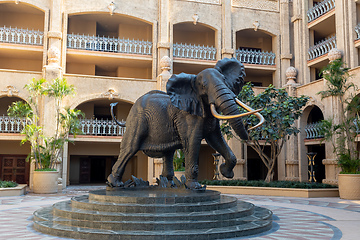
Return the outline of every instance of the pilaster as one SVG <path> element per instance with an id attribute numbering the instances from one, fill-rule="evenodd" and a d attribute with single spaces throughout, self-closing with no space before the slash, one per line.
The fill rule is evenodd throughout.
<path id="1" fill-rule="evenodd" d="M 222 58 L 226 58 L 225 57 L 229 58 L 233 57 L 234 53 L 234 51 L 232 39 L 232 26 L 231 7 L 231 0 L 222 0 L 222 33 L 221 31 L 222 37 L 222 43 L 221 41 L 222 46 L 217 46 L 222 48 L 221 52 Z"/>
<path id="2" fill-rule="evenodd" d="M 157 63 L 158 69 L 157 68 L 158 73 L 162 73 L 161 65 L 161 61 L 165 56 L 170 57 L 171 60 L 173 56 L 170 56 L 170 50 L 171 46 L 170 41 L 171 38 L 170 33 L 170 19 L 169 15 L 170 7 L 170 1 L 166 0 L 159 0 L 159 17 L 158 24 L 159 22 L 158 29 L 158 41 L 157 45 L 158 57 L 158 65 Z"/>
<path id="3" fill-rule="evenodd" d="M 286 83 L 285 72 L 288 67 L 290 67 L 290 62 L 292 58 L 292 56 L 290 48 L 290 43 L 291 39 L 290 34 L 290 23 L 289 0 L 281 0 L 280 3 L 280 27 L 281 43 L 280 48 L 281 56 L 280 54 L 281 59 L 280 72 L 280 86 L 282 86 Z"/>

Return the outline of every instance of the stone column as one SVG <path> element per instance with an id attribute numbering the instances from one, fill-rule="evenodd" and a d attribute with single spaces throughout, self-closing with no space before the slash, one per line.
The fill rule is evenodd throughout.
<path id="1" fill-rule="evenodd" d="M 160 61 L 160 66 L 162 71 L 157 78 L 157 89 L 162 91 L 166 91 L 166 84 L 168 80 L 171 76 L 171 71 L 172 63 L 171 59 L 167 56 L 164 56 Z"/>
<path id="2" fill-rule="evenodd" d="M 222 46 L 216 46 L 219 48 L 221 47 L 221 50 L 222 58 L 226 58 L 225 57 L 229 58 L 233 57 L 234 53 L 234 48 L 232 44 L 232 27 L 231 4 L 231 0 L 222 0 L 222 32 L 221 30 L 222 38 L 222 43 L 221 41 Z"/>
<path id="3" fill-rule="evenodd" d="M 299 166 L 299 162 L 301 162 L 298 158 L 298 148 L 297 150 L 298 142 L 298 138 L 295 136 L 291 136 L 287 141 L 284 147 L 284 153 L 283 155 L 284 159 L 280 158 L 278 164 L 279 180 L 299 181 L 299 170 L 301 169 Z M 285 73 L 287 84 L 283 87 L 285 87 L 289 95 L 293 97 L 296 96 L 296 87 L 300 85 L 296 83 L 297 73 L 296 68 L 292 67 L 288 67 Z M 293 124 L 298 125 L 297 121 Z"/>
<path id="4" fill-rule="evenodd" d="M 161 66 L 161 62 L 165 56 L 170 58 L 170 59 L 174 58 L 170 55 L 170 45 L 171 47 L 170 38 L 171 40 L 170 31 L 170 27 L 172 28 L 172 26 L 170 26 L 170 19 L 169 20 L 170 13 L 169 15 L 170 4 L 168 0 L 159 0 L 159 17 L 158 22 L 159 20 L 158 33 L 158 41 L 157 45 L 158 53 L 158 64 L 157 62 L 158 67 L 157 72 L 160 73 L 162 72 Z"/>
<path id="5" fill-rule="evenodd" d="M 335 25 L 336 35 L 336 42 L 337 48 L 342 50 L 344 54 L 343 60 L 347 63 L 351 62 L 350 61 L 350 48 L 348 40 L 351 39 L 352 42 L 354 38 L 349 38 L 349 26 L 348 11 L 347 7 L 346 0 L 335 0 L 335 21 L 336 27 Z"/>
<path id="6" fill-rule="evenodd" d="M 290 19 L 289 4 L 289 0 L 281 0 L 280 3 L 280 26 L 281 44 L 280 48 L 281 53 L 280 80 L 280 86 L 282 86 L 286 83 L 285 72 L 290 66 L 290 62 L 293 56 L 292 56 L 290 48 L 291 37 L 290 36 Z"/>
<path id="7" fill-rule="evenodd" d="M 310 72 L 307 66 L 307 59 L 309 44 L 309 32 L 307 26 L 307 16 L 306 14 L 309 7 L 308 1 L 298 0 L 293 0 L 293 15 L 290 21 L 293 23 L 294 33 L 294 57 L 295 55 L 294 64 L 295 68 L 299 69 L 298 78 L 298 83 L 303 84 L 310 82 Z"/>
<path id="8" fill-rule="evenodd" d="M 347 62 L 347 64 L 350 68 L 354 68 L 358 66 L 359 63 L 358 58 L 359 57 L 358 50 L 359 49 L 355 48 L 354 39 L 356 39 L 356 35 L 355 28 L 357 24 L 357 15 L 356 11 L 357 11 L 356 5 L 356 1 L 348 0 L 347 5 L 347 13 L 349 14 L 345 14 L 345 18 L 347 15 L 349 23 L 348 28 L 348 35 L 349 55 L 349 62 Z"/>

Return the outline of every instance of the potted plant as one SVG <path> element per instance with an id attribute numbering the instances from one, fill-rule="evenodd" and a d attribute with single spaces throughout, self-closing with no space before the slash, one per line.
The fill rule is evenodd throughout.
<path id="1" fill-rule="evenodd" d="M 181 176 L 184 175 L 185 175 L 185 159 L 183 151 L 180 149 L 179 149 L 175 151 L 173 159 L 174 171 L 174 176 L 178 178 L 180 181 Z"/>
<path id="2" fill-rule="evenodd" d="M 340 59 L 330 62 L 322 71 L 323 77 L 327 83 L 328 89 L 319 93 L 323 99 L 330 96 L 335 98 L 339 103 L 340 116 L 339 117 L 339 122 L 335 124 L 331 119 L 322 121 L 322 131 L 324 135 L 324 140 L 332 143 L 335 154 L 336 153 L 338 161 L 338 165 L 341 169 L 338 179 L 339 190 L 340 198 L 349 199 L 360 199 L 360 171 L 359 173 L 360 162 L 355 141 L 357 134 L 357 124 L 360 120 L 358 112 L 359 112 L 359 98 L 354 96 L 347 90 L 352 89 L 356 90 L 357 88 L 354 84 L 348 81 L 349 79 L 348 68 L 344 68 L 344 62 Z"/>
<path id="3" fill-rule="evenodd" d="M 33 184 L 32 188 L 35 193 L 52 193 L 57 192 L 57 180 L 59 176 L 56 166 L 61 160 L 61 155 L 65 142 L 69 141 L 68 136 L 71 134 L 75 135 L 81 132 L 79 117 L 84 114 L 79 110 L 71 109 L 62 106 L 62 101 L 64 97 L 75 94 L 75 90 L 74 86 L 68 84 L 65 79 L 53 79 L 53 82 L 48 82 L 44 79 L 37 80 L 33 79 L 23 87 L 28 91 L 29 95 L 27 102 L 19 101 L 12 103 L 8 110 L 8 115 L 12 117 L 18 117 L 25 118 L 23 129 L 21 133 L 25 136 L 20 143 L 30 142 L 31 150 L 27 158 L 34 162 L 35 169 L 33 176 Z M 44 129 L 43 122 L 40 121 L 39 106 L 45 96 L 53 100 L 55 112 L 55 131 L 49 135 L 45 135 L 43 129 Z"/>

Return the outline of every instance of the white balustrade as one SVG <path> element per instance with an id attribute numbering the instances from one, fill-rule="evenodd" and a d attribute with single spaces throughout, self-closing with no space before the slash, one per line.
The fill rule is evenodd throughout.
<path id="1" fill-rule="evenodd" d="M 317 43 L 309 48 L 308 53 L 309 57 L 308 60 L 311 60 L 321 56 L 329 52 L 331 49 L 336 48 L 336 36 L 332 36 L 330 37 L 325 39 Z"/>
<path id="2" fill-rule="evenodd" d="M 115 121 L 111 120 L 107 120 L 99 119 L 101 120 L 95 119 L 81 119 L 80 122 L 81 125 L 82 135 L 104 136 L 123 136 L 123 135 L 125 131 L 125 127 L 122 127 L 118 125 Z M 124 120 L 121 122 L 125 124 Z"/>
<path id="3" fill-rule="evenodd" d="M 308 10 L 307 14 L 308 18 L 308 22 L 311 22 L 316 19 L 325 14 L 331 10 L 335 8 L 335 0 L 324 0 L 316 5 L 312 8 Z"/>
<path id="4" fill-rule="evenodd" d="M 271 52 L 264 52 L 259 50 L 245 49 L 237 49 L 235 52 L 237 60 L 238 60 L 243 63 L 251 64 L 268 65 L 275 65 L 275 60 L 276 56 L 275 53 Z"/>
<path id="5" fill-rule="evenodd" d="M 67 46 L 68 48 L 88 50 L 95 51 L 112 52 L 121 53 L 138 54 L 145 55 L 152 55 L 152 42 L 148 41 L 140 40 L 132 40 L 123 38 L 92 36 L 88 35 L 74 34 L 67 34 Z"/>
<path id="6" fill-rule="evenodd" d="M 0 133 L 21 133 L 26 123 L 26 122 L 25 118 L 19 118 L 11 117 L 4 115 L 2 116 L 0 116 Z"/>
<path id="7" fill-rule="evenodd" d="M 9 27 L 3 26 L 5 27 L 0 27 L 0 42 L 11 43 L 19 44 L 36 45 L 42 45 L 43 43 L 43 39 L 44 33 L 41 31 L 37 30 L 33 30 L 18 28 Z"/>
<path id="8" fill-rule="evenodd" d="M 356 39 L 354 40 L 356 40 L 360 39 L 360 23 L 358 23 L 356 27 L 355 25 Z"/>
<path id="9" fill-rule="evenodd" d="M 176 43 L 174 44 L 173 45 L 173 55 L 174 57 L 183 58 L 197 59 L 204 60 L 216 60 L 216 48 L 212 46 L 197 45 L 193 44 L 180 43 Z"/>
<path id="10" fill-rule="evenodd" d="M 304 129 L 306 134 L 306 139 L 314 139 L 323 138 L 324 136 L 325 135 L 321 134 L 322 124 L 321 122 L 315 122 L 317 123 L 312 123 L 307 125 Z"/>

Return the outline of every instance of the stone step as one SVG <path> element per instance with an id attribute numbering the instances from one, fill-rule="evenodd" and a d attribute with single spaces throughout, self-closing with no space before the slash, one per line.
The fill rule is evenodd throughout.
<path id="1" fill-rule="evenodd" d="M 107 221 L 103 219 L 99 220 L 92 220 L 87 218 L 79 220 L 80 219 L 70 219 L 53 215 L 52 207 L 39 210 L 34 215 L 36 221 L 52 221 L 59 224 L 71 226 L 84 227 L 96 229 L 103 229 L 119 231 L 120 230 L 145 231 L 176 230 L 199 229 L 205 229 L 221 227 L 227 227 L 245 224 L 251 221 L 261 221 L 270 219 L 272 215 L 270 211 L 266 209 L 257 207 L 254 214 L 243 217 L 223 219 L 219 216 L 216 220 L 205 219 L 207 220 L 199 220 L 195 217 L 189 220 L 180 220 L 175 217 L 170 220 L 161 221 L 157 219 L 153 219 L 153 221 L 148 221 L 146 218 L 142 219 L 141 218 L 136 221 L 126 221 L 122 220 L 118 221 Z"/>
<path id="2" fill-rule="evenodd" d="M 71 199 L 73 207 L 81 209 L 93 210 L 98 211 L 114 212 L 133 213 L 154 213 L 187 212 L 193 212 L 210 211 L 231 208 L 237 206 L 237 199 L 234 197 L 221 195 L 219 200 L 215 200 L 211 201 L 194 203 L 183 203 L 161 204 L 147 204 L 125 203 L 119 203 L 103 202 L 93 201 L 89 200 L 89 196 L 85 195 L 83 196 L 78 196 Z"/>
<path id="3" fill-rule="evenodd" d="M 92 201 L 102 202 L 121 203 L 151 204 L 165 204 L 188 203 L 195 203 L 213 201 L 220 200 L 220 192 L 216 191 L 208 190 L 200 194 L 191 190 L 185 189 L 175 189 L 153 188 L 150 194 L 149 189 L 145 188 L 128 188 L 121 191 L 113 191 L 99 190 L 93 191 L 89 193 L 89 200 Z"/>
<path id="4" fill-rule="evenodd" d="M 172 239 L 170 240 L 185 239 L 194 239 L 198 240 L 221 239 L 231 238 L 245 236 L 255 234 L 269 230 L 272 226 L 272 220 L 262 220 L 260 221 L 256 221 L 246 222 L 240 225 L 228 227 L 224 227 L 201 229 L 179 230 L 171 230 L 167 231 L 163 230 L 147 231 L 137 231 L 97 229 L 79 227 L 75 226 L 68 226 L 57 222 L 49 221 L 34 221 L 34 228 L 37 230 L 47 234 L 63 237 L 82 239 L 118 239 L 145 240 L 143 239 L 161 240 Z"/>
<path id="5" fill-rule="evenodd" d="M 166 213 L 125 213 L 109 212 L 89 210 L 83 209 L 78 209 L 71 206 L 71 201 L 64 201 L 54 204 L 53 207 L 54 215 L 57 216 L 72 219 L 76 219 L 80 220 L 85 219 L 96 221 L 139 221 L 143 220 L 148 221 L 169 221 L 174 219 L 181 220 L 185 221 L 195 219 L 199 221 L 206 220 L 229 219 L 242 217 L 249 216 L 254 213 L 254 205 L 248 202 L 238 201 L 237 206 L 231 208 L 212 211 L 196 212 L 188 212 Z"/>

